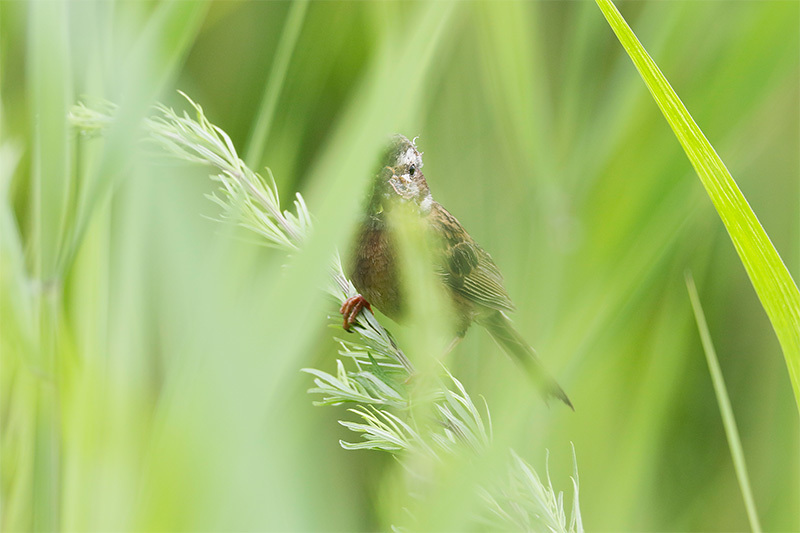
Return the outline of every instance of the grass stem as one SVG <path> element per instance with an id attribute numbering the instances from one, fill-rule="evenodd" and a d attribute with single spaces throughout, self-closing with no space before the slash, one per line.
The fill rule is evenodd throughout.
<path id="1" fill-rule="evenodd" d="M 750 485 L 743 451 L 737 427 L 721 370 L 691 272 L 687 271 L 685 275 L 686 283 L 712 380 L 736 473 L 752 531 L 758 533 L 762 531 Z"/>

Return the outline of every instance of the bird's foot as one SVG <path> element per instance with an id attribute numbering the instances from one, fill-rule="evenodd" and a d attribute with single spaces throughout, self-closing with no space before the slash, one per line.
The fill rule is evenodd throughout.
<path id="1" fill-rule="evenodd" d="M 365 306 L 371 313 L 372 311 L 371 306 L 367 300 L 361 295 L 359 294 L 349 298 L 341 305 L 340 312 L 343 316 L 343 327 L 346 331 L 350 331 L 350 328 L 355 321 L 357 316 Z"/>

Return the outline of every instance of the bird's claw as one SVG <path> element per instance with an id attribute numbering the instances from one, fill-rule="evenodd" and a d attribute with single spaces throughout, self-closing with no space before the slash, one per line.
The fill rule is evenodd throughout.
<path id="1" fill-rule="evenodd" d="M 349 298 L 342 304 L 339 311 L 343 316 L 343 328 L 349 332 L 352 325 L 356 320 L 357 316 L 363 308 L 367 308 L 372 313 L 371 304 L 361 295 L 359 294 Z"/>

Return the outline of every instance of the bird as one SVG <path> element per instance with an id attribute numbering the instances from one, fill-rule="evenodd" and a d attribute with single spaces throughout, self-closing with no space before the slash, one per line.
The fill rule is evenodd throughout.
<path id="1" fill-rule="evenodd" d="M 501 347 L 526 370 L 546 401 L 551 397 L 558 399 L 574 410 L 572 403 L 564 391 L 550 375 L 533 348 L 516 329 L 508 315 L 515 308 L 503 284 L 503 276 L 491 256 L 470 235 L 456 218 L 434 199 L 422 170 L 423 166 L 422 155 L 415 142 L 401 135 L 394 135 L 385 151 L 373 181 L 366 209 L 358 229 L 349 266 L 349 275 L 358 294 L 347 299 L 340 308 L 344 329 L 349 331 L 362 309 L 372 310 L 373 305 L 392 320 L 401 321 L 408 311 L 408 303 L 404 301 L 399 260 L 390 218 L 387 214 L 394 205 L 405 204 L 412 207 L 411 211 L 422 219 L 423 225 L 433 236 L 435 271 L 451 298 L 455 315 L 455 343 L 463 337 L 473 322 L 483 326 Z"/>

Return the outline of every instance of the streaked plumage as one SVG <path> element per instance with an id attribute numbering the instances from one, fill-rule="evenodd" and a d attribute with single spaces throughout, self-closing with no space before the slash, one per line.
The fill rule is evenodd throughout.
<path id="1" fill-rule="evenodd" d="M 454 216 L 433 199 L 423 174 L 421 154 L 411 140 L 399 135 L 393 139 L 375 180 L 366 216 L 358 235 L 350 274 L 352 280 L 362 297 L 353 298 L 342 306 L 346 330 L 360 309 L 369 302 L 391 318 L 399 320 L 407 310 L 400 286 L 396 252 L 386 215 L 386 209 L 391 202 L 406 201 L 418 207 L 419 213 L 428 224 L 438 242 L 436 246 L 440 253 L 434 267 L 450 291 L 457 316 L 457 336 L 463 336 L 473 321 L 486 328 L 497 342 L 526 369 L 544 395 L 556 397 L 572 408 L 571 402 L 558 384 L 550 377 L 533 349 L 514 328 L 506 313 L 514 310 L 514 306 L 503 284 L 502 275 L 489 254 L 476 243 Z"/>

